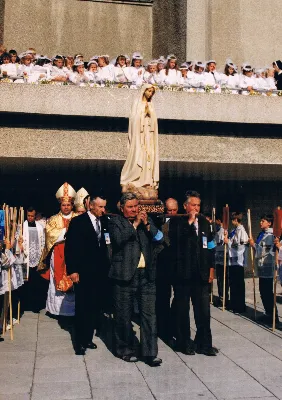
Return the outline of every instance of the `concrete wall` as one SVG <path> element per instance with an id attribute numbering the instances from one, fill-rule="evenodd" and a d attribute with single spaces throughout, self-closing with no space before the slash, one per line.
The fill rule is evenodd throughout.
<path id="1" fill-rule="evenodd" d="M 176 176 L 192 169 L 195 177 L 204 177 L 208 180 L 240 179 L 249 180 L 274 179 L 282 180 L 282 139 L 269 139 L 237 138 L 224 136 L 206 135 L 196 137 L 192 135 L 179 135 L 159 134 L 159 144 L 160 160 L 178 166 L 172 171 Z M 109 132 L 97 131 L 94 125 L 92 131 L 68 129 L 18 128 L 12 128 L 0 127 L 0 158 L 10 157 L 15 158 L 46 158 L 87 160 L 87 159 L 112 161 L 119 160 L 125 160 L 127 155 L 127 133 L 121 132 Z M 270 155 L 262 158 L 261 153 Z"/>
<path id="2" fill-rule="evenodd" d="M 134 51 L 140 50 L 146 59 L 151 59 L 152 39 L 152 6 L 147 6 L 109 3 L 71 0 L 5 0 L 4 44 L 9 48 L 14 48 L 21 52 L 33 46 L 38 52 L 52 56 L 58 53 L 66 55 L 73 55 L 81 52 L 85 55 L 86 59 L 95 54 L 108 54 L 113 58 L 122 51 L 130 54 Z M 4 0 L 0 0 L 0 23 L 1 21 L 1 4 Z"/>
<path id="3" fill-rule="evenodd" d="M 165 53 L 172 52 L 171 47 L 174 46 L 174 51 L 180 59 L 200 60 L 217 59 L 219 67 L 223 65 L 227 57 L 232 57 L 236 63 L 250 62 L 257 66 L 264 66 L 269 64 L 274 60 L 281 58 L 282 50 L 282 43 L 280 39 L 282 4 L 281 0 L 272 0 L 269 4 L 262 0 L 160 0 L 156 0 L 154 4 L 154 22 L 153 53 L 157 55 L 160 49 Z M 186 49 L 182 49 L 185 41 Z"/>
<path id="4" fill-rule="evenodd" d="M 208 34 L 210 30 L 211 26 L 210 21 L 209 5 L 210 3 L 206 0 L 187 0 L 187 21 L 186 30 L 187 28 L 186 36 L 187 34 L 186 43 L 186 60 L 194 60 L 203 61 L 207 60 L 208 56 L 210 52 L 209 48 L 211 40 Z"/>
<path id="5" fill-rule="evenodd" d="M 234 61 L 238 63 L 246 61 L 250 62 L 257 66 L 263 66 L 268 65 L 273 61 L 281 58 L 282 52 L 282 43 L 280 35 L 282 24 L 281 16 L 282 12 L 282 4 L 281 0 L 272 0 L 268 3 L 263 0 L 210 0 L 211 6 L 211 24 L 212 28 L 211 57 L 216 57 L 220 63 L 223 63 L 228 56 L 234 57 Z"/>
<path id="6" fill-rule="evenodd" d="M 123 89 L 98 88 L 67 86 L 45 85 L 5 84 L 1 84 L 1 94 L 0 111 L 5 112 L 28 113 L 83 116 L 120 117 L 128 118 L 133 99 L 139 95 L 139 91 L 135 90 Z M 196 93 L 158 91 L 154 98 L 154 102 L 158 118 L 166 120 L 230 122 L 261 124 L 282 124 L 282 97 L 251 96 L 220 94 Z"/>

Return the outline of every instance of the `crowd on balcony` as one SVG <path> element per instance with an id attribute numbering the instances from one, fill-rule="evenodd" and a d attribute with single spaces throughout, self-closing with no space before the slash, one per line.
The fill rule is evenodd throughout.
<path id="1" fill-rule="evenodd" d="M 178 87 L 190 92 L 210 92 L 219 93 L 223 91 L 235 94 L 241 93 L 246 95 L 256 92 L 261 92 L 265 94 L 275 94 L 282 89 L 282 62 L 278 60 L 263 68 L 255 68 L 249 62 L 245 62 L 239 68 L 231 59 L 227 59 L 222 72 L 217 69 L 217 64 L 215 60 L 201 61 L 189 61 L 179 64 L 176 56 L 172 54 L 144 63 L 141 53 L 135 51 L 131 57 L 123 53 L 111 60 L 108 55 L 95 55 L 86 62 L 82 54 L 71 56 L 57 55 L 51 58 L 37 54 L 35 50 L 31 48 L 19 55 L 14 49 L 9 51 L 2 45 L 0 49 L 0 77 L 3 82 L 26 83 L 38 83 L 71 84 L 81 86 L 106 86 L 110 83 L 133 88 L 138 88 L 144 83 L 148 83 L 163 87 Z"/>

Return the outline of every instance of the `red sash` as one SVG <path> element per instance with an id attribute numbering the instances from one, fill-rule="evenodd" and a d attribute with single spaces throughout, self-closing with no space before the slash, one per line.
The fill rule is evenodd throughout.
<path id="1" fill-rule="evenodd" d="M 64 257 L 64 253 L 65 243 L 59 243 L 55 245 L 54 250 L 54 276 L 56 289 L 63 292 L 67 292 L 73 285 L 73 283 L 69 277 L 67 275 L 66 266 Z"/>

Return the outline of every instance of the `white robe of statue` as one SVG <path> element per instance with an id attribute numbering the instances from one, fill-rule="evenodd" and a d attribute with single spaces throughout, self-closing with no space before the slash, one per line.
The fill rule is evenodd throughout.
<path id="1" fill-rule="evenodd" d="M 141 187 L 150 186 L 157 189 L 159 184 L 159 159 L 158 136 L 158 126 L 156 114 L 152 102 L 143 101 L 143 97 L 146 90 L 154 86 L 147 84 L 142 87 L 140 97 L 134 101 L 131 111 L 131 114 L 129 119 L 128 142 L 128 155 L 121 173 L 121 185 L 133 184 L 136 187 Z"/>

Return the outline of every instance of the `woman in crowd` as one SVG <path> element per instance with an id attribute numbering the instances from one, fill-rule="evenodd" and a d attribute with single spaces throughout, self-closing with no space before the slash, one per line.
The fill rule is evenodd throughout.
<path id="1" fill-rule="evenodd" d="M 162 70 L 161 70 L 159 74 L 160 82 L 167 85 L 179 85 L 181 80 L 181 73 L 178 68 L 177 62 L 177 58 L 173 55 L 169 55 L 167 61 L 166 67 Z"/>
<path id="2" fill-rule="evenodd" d="M 65 61 L 63 56 L 61 55 L 56 55 L 53 59 L 53 64 L 50 70 L 51 80 L 59 83 L 63 83 L 67 81 L 68 79 L 68 74 L 64 68 L 64 63 Z"/>
<path id="3" fill-rule="evenodd" d="M 197 92 L 203 92 L 205 91 L 204 87 L 205 83 L 204 76 L 205 65 L 200 61 L 199 61 L 195 63 L 194 69 L 194 73 L 192 77 L 191 78 L 191 86 L 196 89 Z"/>
<path id="4" fill-rule="evenodd" d="M 141 86 L 143 82 L 143 78 L 145 70 L 142 64 L 143 59 L 142 55 L 138 52 L 134 52 L 136 53 L 133 53 L 131 66 L 126 69 L 126 73 L 128 77 L 128 80 L 133 83 L 133 86 Z"/>
<path id="5" fill-rule="evenodd" d="M 268 90 L 271 91 L 278 89 L 276 88 L 274 76 L 275 72 L 274 68 L 269 67 L 269 68 L 266 69 L 266 75 L 265 73 L 266 78 L 265 78 Z M 277 94 L 275 92 L 273 95 L 277 96 Z"/>
<path id="6" fill-rule="evenodd" d="M 256 82 L 253 73 L 253 69 L 249 62 L 242 65 L 242 74 L 241 76 L 239 85 L 242 90 L 243 88 L 242 93 L 244 95 L 249 95 L 251 91 L 252 91 L 257 88 L 256 86 Z"/>
<path id="7" fill-rule="evenodd" d="M 207 86 L 211 87 L 214 92 L 217 93 L 221 92 L 221 85 L 220 87 L 221 81 L 221 74 L 216 71 L 216 61 L 214 60 L 210 60 L 206 62 L 206 67 L 204 75 L 204 85 Z"/>
<path id="8" fill-rule="evenodd" d="M 78 86 L 85 86 L 85 83 L 88 83 L 90 79 L 89 78 L 84 69 L 84 62 L 79 60 L 80 59 L 76 59 L 73 66 L 73 72 L 69 77 L 70 82 Z"/>
<path id="9" fill-rule="evenodd" d="M 112 82 L 114 80 L 113 71 L 109 64 L 107 57 L 103 55 L 102 55 L 98 57 L 98 69 L 99 77 L 103 85 L 106 81 L 108 81 Z"/>
<path id="10" fill-rule="evenodd" d="M 266 72 L 264 68 L 256 68 L 254 72 L 255 86 L 257 90 L 261 90 L 263 95 L 266 95 L 266 91 L 268 90 L 268 86 L 267 82 L 265 78 L 265 72 Z"/>
<path id="11" fill-rule="evenodd" d="M 95 60 L 91 60 L 87 65 L 87 70 L 85 73 L 85 75 L 89 78 L 89 82 L 92 83 L 96 83 L 100 80 L 99 77 L 98 68 L 98 64 Z"/>
<path id="12" fill-rule="evenodd" d="M 158 73 L 165 68 L 165 59 L 162 55 L 157 61 L 157 73 Z"/>
<path id="13" fill-rule="evenodd" d="M 182 76 L 180 82 L 180 84 L 184 86 L 184 88 L 191 87 L 190 80 L 188 77 L 188 74 L 189 68 L 186 62 L 182 64 L 181 63 L 180 69 L 179 67 Z"/>
<path id="14" fill-rule="evenodd" d="M 0 58 L 0 68 L 1 74 L 3 77 L 8 76 L 6 77 L 13 76 L 17 76 L 17 64 L 12 63 L 11 61 L 11 57 L 9 53 L 3 53 L 1 57 Z"/>
<path id="15" fill-rule="evenodd" d="M 72 56 L 67 56 L 66 58 L 65 56 L 64 64 L 64 68 L 65 72 L 66 70 L 70 72 L 72 72 L 72 68 L 74 64 L 74 57 Z"/>
<path id="16" fill-rule="evenodd" d="M 238 94 L 238 89 L 240 82 L 239 76 L 237 72 L 237 69 L 235 65 L 231 60 L 227 60 L 226 63 L 224 70 L 224 74 L 222 75 L 222 79 L 221 83 L 223 87 L 224 84 L 228 89 L 230 89 L 232 94 Z"/>
<path id="17" fill-rule="evenodd" d="M 33 56 L 30 54 L 25 52 L 20 55 L 19 56 L 21 63 L 19 67 L 18 68 L 17 74 L 18 76 L 22 76 L 23 78 L 15 80 L 14 82 L 17 83 L 21 83 L 28 82 L 32 75 L 34 67 L 34 65 L 32 61 L 33 60 Z"/>
<path id="18" fill-rule="evenodd" d="M 147 83 L 154 85 L 154 84 L 158 84 L 159 81 L 157 71 L 157 60 L 153 60 L 148 63 L 148 64 L 145 72 L 143 78 L 144 82 Z"/>
<path id="19" fill-rule="evenodd" d="M 116 59 L 114 66 L 113 73 L 114 77 L 114 81 L 117 82 L 124 83 L 128 81 L 128 78 L 126 74 L 126 68 L 127 70 L 126 63 L 126 56 L 124 55 L 119 55 Z"/>
<path id="20" fill-rule="evenodd" d="M 39 81 L 41 79 L 49 79 L 50 77 L 50 60 L 45 56 L 39 56 L 36 61 L 31 75 L 28 80 L 28 83 L 35 83 Z"/>
<path id="21" fill-rule="evenodd" d="M 19 64 L 20 62 L 20 60 L 16 51 L 17 50 L 12 49 L 10 51 L 9 49 L 10 60 L 11 58 L 11 63 L 15 64 Z"/>

